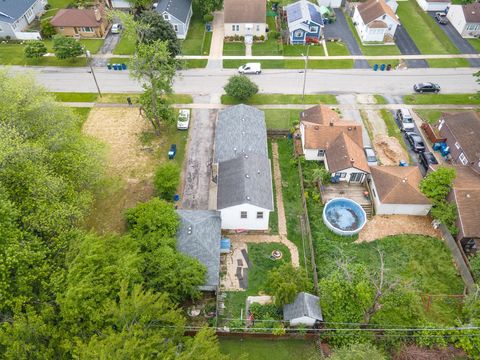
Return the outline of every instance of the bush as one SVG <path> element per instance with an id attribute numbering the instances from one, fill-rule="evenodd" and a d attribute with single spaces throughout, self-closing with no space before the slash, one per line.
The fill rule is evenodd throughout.
<path id="1" fill-rule="evenodd" d="M 472 273 L 475 280 L 478 283 L 480 279 L 480 254 L 477 254 L 472 257 L 469 258 L 469 262 Z"/>
<path id="2" fill-rule="evenodd" d="M 58 35 L 54 37 L 53 44 L 53 50 L 57 58 L 62 59 L 73 59 L 83 54 L 83 47 L 76 39 Z"/>
<path id="3" fill-rule="evenodd" d="M 203 20 L 205 23 L 212 22 L 214 18 L 215 17 L 211 14 L 207 14 L 203 16 Z"/>
<path id="4" fill-rule="evenodd" d="M 236 98 L 240 100 L 245 100 L 255 95 L 258 91 L 258 86 L 254 83 L 247 77 L 243 75 L 235 75 L 230 78 L 227 84 L 224 88 L 227 95 Z"/>
<path id="5" fill-rule="evenodd" d="M 45 20 L 41 22 L 40 28 L 40 32 L 43 38 L 48 39 L 52 38 L 55 34 L 56 36 L 56 31 L 55 29 L 48 20 Z"/>
<path id="6" fill-rule="evenodd" d="M 155 191 L 158 196 L 165 199 L 169 201 L 173 200 L 177 188 L 180 180 L 180 169 L 178 165 L 173 162 L 168 162 L 158 167 L 155 176 L 154 181 Z"/>
<path id="7" fill-rule="evenodd" d="M 39 58 L 46 54 L 47 53 L 47 49 L 45 45 L 42 41 L 38 40 L 33 40 L 35 41 L 28 41 L 24 49 L 24 53 L 27 58 Z"/>
<path id="8" fill-rule="evenodd" d="M 281 318 L 281 311 L 276 305 L 272 304 L 268 304 L 262 305 L 258 303 L 252 303 L 249 308 L 250 313 L 253 315 L 255 320 L 264 320 L 271 319 L 280 320 Z"/>

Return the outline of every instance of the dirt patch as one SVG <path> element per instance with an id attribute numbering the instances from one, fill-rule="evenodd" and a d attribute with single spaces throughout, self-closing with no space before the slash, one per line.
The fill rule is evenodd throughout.
<path id="1" fill-rule="evenodd" d="M 385 135 L 376 135 L 374 141 L 374 146 L 381 164 L 384 165 L 398 165 L 401 159 L 402 160 L 408 161 L 409 157 L 402 146 L 396 138 Z"/>
<path id="2" fill-rule="evenodd" d="M 370 219 L 360 233 L 357 242 L 368 242 L 383 238 L 387 236 L 403 234 L 411 234 L 426 235 L 441 238 L 440 232 L 432 227 L 431 222 L 431 218 L 427 216 L 392 215 L 377 215 Z"/>

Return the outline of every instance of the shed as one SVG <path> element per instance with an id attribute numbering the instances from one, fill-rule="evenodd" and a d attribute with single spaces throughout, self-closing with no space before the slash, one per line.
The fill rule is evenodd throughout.
<path id="1" fill-rule="evenodd" d="M 284 321 L 289 321 L 291 326 L 296 326 L 303 325 L 308 327 L 312 327 L 318 322 L 322 322 L 323 320 L 322 312 L 320 306 L 319 297 L 305 292 L 300 292 L 295 299 L 293 303 L 284 305 L 283 310 Z"/>

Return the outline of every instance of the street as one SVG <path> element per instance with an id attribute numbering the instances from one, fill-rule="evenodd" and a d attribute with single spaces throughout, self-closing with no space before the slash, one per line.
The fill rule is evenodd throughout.
<path id="1" fill-rule="evenodd" d="M 306 93 L 311 94 L 319 93 L 342 94 L 351 93 L 401 95 L 412 93 L 412 87 L 414 83 L 423 82 L 435 82 L 441 86 L 441 93 L 473 93 L 478 91 L 478 85 L 472 75 L 476 70 L 472 68 L 430 69 L 413 69 L 384 72 L 362 69 L 334 70 L 308 70 L 306 85 Z M 25 73 L 26 69 L 34 74 L 38 81 L 51 91 L 64 92 L 97 92 L 92 76 L 86 68 L 30 67 L 11 66 L 11 70 Z M 213 69 L 192 69 L 179 72 L 175 80 L 174 91 L 178 93 L 185 93 L 197 95 L 216 94 L 221 94 L 228 78 L 237 72 L 232 69 L 219 70 Z M 258 84 L 261 93 L 301 94 L 303 81 L 303 73 L 298 70 L 264 70 L 261 75 L 252 75 L 251 79 Z M 102 68 L 96 68 L 95 72 L 101 91 L 106 92 L 138 92 L 142 90 L 141 86 L 134 80 L 130 79 L 128 71 L 115 71 Z"/>

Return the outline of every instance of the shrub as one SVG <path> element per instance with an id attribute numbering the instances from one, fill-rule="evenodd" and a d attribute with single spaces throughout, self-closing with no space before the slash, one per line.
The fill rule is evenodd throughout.
<path id="1" fill-rule="evenodd" d="M 56 31 L 55 29 L 48 20 L 43 20 L 40 25 L 40 32 L 43 38 L 48 39 L 52 38 L 56 33 Z"/>
<path id="2" fill-rule="evenodd" d="M 175 195 L 180 179 L 180 168 L 176 163 L 172 162 L 168 162 L 158 167 L 155 175 L 154 182 L 155 189 L 157 196 L 165 199 L 171 201 Z"/>
<path id="3" fill-rule="evenodd" d="M 231 96 L 240 100 L 245 100 L 255 95 L 258 91 L 258 86 L 254 83 L 247 77 L 243 75 L 233 75 L 229 80 L 227 84 L 224 88 L 227 95 Z"/>
<path id="4" fill-rule="evenodd" d="M 215 17 L 211 14 L 207 14 L 203 16 L 203 20 L 205 23 L 212 22 L 214 18 Z"/>
<path id="5" fill-rule="evenodd" d="M 33 40 L 35 41 L 28 41 L 24 49 L 24 53 L 27 58 L 39 58 L 46 54 L 47 53 L 47 49 L 45 45 L 42 41 L 38 40 Z"/>
<path id="6" fill-rule="evenodd" d="M 83 47 L 78 41 L 73 38 L 66 37 L 58 35 L 54 37 L 53 44 L 53 49 L 56 57 L 60 59 L 73 59 L 83 54 Z"/>

